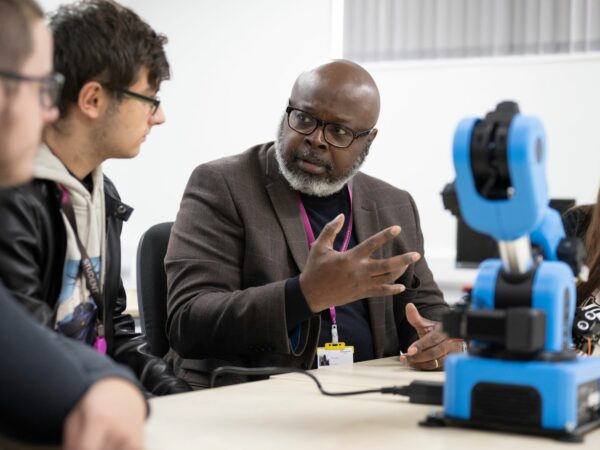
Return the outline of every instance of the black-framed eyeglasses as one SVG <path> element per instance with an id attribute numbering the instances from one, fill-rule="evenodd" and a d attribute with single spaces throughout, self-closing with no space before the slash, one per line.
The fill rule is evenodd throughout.
<path id="1" fill-rule="evenodd" d="M 8 71 L 0 71 L 0 78 L 3 78 L 20 82 L 30 82 L 39 84 L 39 100 L 42 107 L 49 110 L 58 106 L 65 79 L 63 75 L 59 73 L 55 73 L 45 76 L 30 76 Z"/>
<path id="2" fill-rule="evenodd" d="M 357 139 L 370 133 L 372 129 L 357 132 L 346 126 L 334 123 L 324 121 L 307 112 L 290 106 L 285 109 L 288 116 L 288 124 L 290 128 L 299 133 L 305 135 L 310 135 L 319 127 L 323 127 L 323 133 L 325 141 L 331 145 L 338 148 L 347 148 Z"/>
<path id="3" fill-rule="evenodd" d="M 119 92 L 125 95 L 152 105 L 151 112 L 152 117 L 157 111 L 159 107 L 161 102 L 159 98 L 155 97 L 151 97 L 140 94 L 124 89 L 117 89 L 116 92 Z"/>

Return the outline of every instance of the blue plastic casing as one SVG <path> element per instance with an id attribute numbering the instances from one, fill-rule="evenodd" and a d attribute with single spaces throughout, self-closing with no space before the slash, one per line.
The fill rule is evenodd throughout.
<path id="1" fill-rule="evenodd" d="M 539 265 L 534 277 L 532 292 L 532 300 L 531 307 L 543 310 L 546 314 L 546 338 L 544 350 L 550 352 L 562 352 L 571 346 L 571 335 L 572 323 L 575 311 L 575 301 L 576 295 L 572 272 L 568 265 L 561 262 L 545 261 Z M 501 261 L 496 259 L 488 259 L 481 264 L 472 292 L 472 309 L 495 309 L 495 303 L 494 299 L 497 277 L 502 265 Z"/>
<path id="2" fill-rule="evenodd" d="M 514 191 L 513 196 L 505 200 L 490 200 L 482 197 L 477 191 L 473 175 L 470 153 L 472 132 L 479 119 L 469 118 L 460 122 L 454 136 L 453 150 L 456 179 L 455 185 L 461 213 L 466 223 L 476 231 L 492 236 L 495 240 L 511 241 L 530 233 L 540 225 L 549 201 L 545 175 L 546 155 L 546 137 L 541 122 L 535 118 L 518 114 L 513 119 L 509 128 L 507 148 L 508 166 Z"/>
<path id="3" fill-rule="evenodd" d="M 579 358 L 571 362 L 510 361 L 479 358 L 464 354 L 454 354 L 447 357 L 445 364 L 446 378 L 444 393 L 444 409 L 446 417 L 461 420 L 472 420 L 471 402 L 473 388 L 479 383 L 493 383 L 503 385 L 525 386 L 534 388 L 541 397 L 541 427 L 547 429 L 571 431 L 579 425 L 578 420 L 578 389 L 581 384 L 598 381 L 600 374 L 600 358 Z M 510 409 L 510 403 L 508 398 L 506 407 Z M 517 416 L 522 411 L 514 411 Z"/>
<path id="4" fill-rule="evenodd" d="M 544 215 L 538 227 L 531 232 L 530 237 L 532 243 L 540 246 L 543 252 L 545 260 L 557 261 L 557 255 L 556 251 L 561 239 L 565 237 L 565 233 L 564 228 L 560 214 L 554 209 L 547 207 Z"/>

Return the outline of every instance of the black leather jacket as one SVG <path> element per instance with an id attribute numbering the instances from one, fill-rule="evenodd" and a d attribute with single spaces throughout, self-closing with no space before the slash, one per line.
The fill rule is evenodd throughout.
<path id="1" fill-rule="evenodd" d="M 66 231 L 60 211 L 60 195 L 55 183 L 45 180 L 36 180 L 29 184 L 0 191 L 0 278 L 14 295 L 38 321 L 53 328 L 55 308 L 62 286 L 66 247 Z M 118 192 L 110 180 L 105 177 L 106 238 L 104 295 L 105 303 L 103 319 L 108 353 L 115 360 L 131 368 L 148 391 L 155 395 L 163 395 L 191 390 L 186 382 L 175 377 L 170 367 L 161 359 L 151 354 L 145 336 L 135 333 L 133 317 L 124 313 L 126 306 L 126 297 L 121 278 L 121 253 L 120 236 L 123 222 L 129 218 L 133 209 L 121 202 Z"/>

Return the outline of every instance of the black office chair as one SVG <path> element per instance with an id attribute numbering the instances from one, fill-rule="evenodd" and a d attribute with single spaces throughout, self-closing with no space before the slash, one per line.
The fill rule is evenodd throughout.
<path id="1" fill-rule="evenodd" d="M 152 353 L 157 356 L 163 357 L 169 349 L 169 344 L 166 333 L 166 325 L 167 313 L 166 306 L 167 296 L 166 275 L 164 267 L 164 260 L 173 222 L 164 222 L 153 226 L 142 235 L 137 249 L 137 294 L 141 328 L 147 338 Z"/>

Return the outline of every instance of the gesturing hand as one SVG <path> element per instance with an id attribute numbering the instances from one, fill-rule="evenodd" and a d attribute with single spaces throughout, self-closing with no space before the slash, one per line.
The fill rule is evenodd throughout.
<path id="1" fill-rule="evenodd" d="M 333 247 L 336 235 L 341 231 L 345 217 L 341 214 L 325 226 L 311 248 L 305 268 L 300 277 L 300 286 L 310 308 L 315 313 L 332 306 L 339 306 L 360 299 L 369 297 L 395 295 L 405 291 L 405 285 L 393 283 L 403 275 L 408 265 L 419 260 L 420 256 L 416 251 L 384 259 L 372 259 L 371 255 L 387 242 L 399 234 L 401 230 L 399 226 L 393 226 L 383 230 L 346 252 L 337 252 Z"/>
<path id="2" fill-rule="evenodd" d="M 419 338 L 408 349 L 407 353 L 399 358 L 403 362 L 408 362 L 411 367 L 422 370 L 435 370 L 443 367 L 446 355 L 450 353 L 462 351 L 462 341 L 454 339 L 450 340 L 444 332 L 443 334 L 441 323 L 430 320 L 421 316 L 414 304 L 408 303 L 405 310 L 407 320 L 415 329 Z"/>

